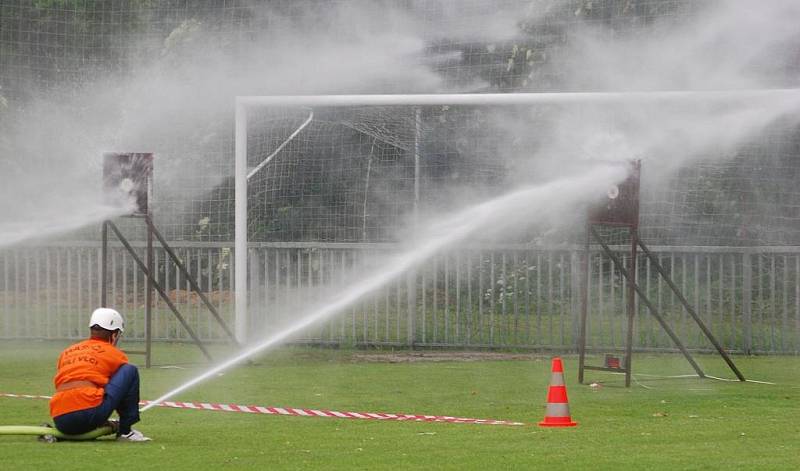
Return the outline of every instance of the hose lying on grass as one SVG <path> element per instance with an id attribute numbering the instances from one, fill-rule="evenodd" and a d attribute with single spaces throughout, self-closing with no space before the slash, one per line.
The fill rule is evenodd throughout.
<path id="1" fill-rule="evenodd" d="M 10 425 L 12 426 L 0 426 L 0 435 L 30 435 L 45 436 L 49 435 L 54 437 L 59 440 L 80 441 L 92 440 L 106 435 L 110 435 L 114 433 L 113 429 L 109 426 L 104 426 L 83 434 L 77 435 L 68 435 L 61 432 L 54 428 L 43 426 Z"/>

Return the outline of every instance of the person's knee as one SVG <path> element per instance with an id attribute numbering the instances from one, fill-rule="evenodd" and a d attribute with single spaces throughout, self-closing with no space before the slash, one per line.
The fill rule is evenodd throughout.
<path id="1" fill-rule="evenodd" d="M 138 388 L 139 382 L 139 375 L 138 370 L 134 365 L 128 364 L 124 364 L 119 367 L 110 380 L 106 388 L 106 392 L 109 392 L 109 387 L 116 388 L 121 388 L 122 391 L 128 390 L 130 387 L 134 387 Z"/>
<path id="2" fill-rule="evenodd" d="M 138 378 L 139 374 L 138 372 L 138 368 L 131 364 L 127 363 L 120 366 L 119 371 L 130 376 Z"/>

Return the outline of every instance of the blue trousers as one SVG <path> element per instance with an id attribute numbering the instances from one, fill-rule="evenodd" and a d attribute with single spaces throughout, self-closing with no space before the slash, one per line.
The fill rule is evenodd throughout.
<path id="1" fill-rule="evenodd" d="M 55 427 L 63 433 L 71 435 L 83 434 L 102 426 L 108 419 L 113 411 L 117 411 L 119 418 L 119 426 L 118 435 L 125 434 L 131 431 L 131 426 L 139 421 L 139 377 L 138 370 L 134 365 L 124 364 L 113 374 L 105 388 L 103 402 L 95 407 L 76 411 L 61 415 L 54 418 Z"/>

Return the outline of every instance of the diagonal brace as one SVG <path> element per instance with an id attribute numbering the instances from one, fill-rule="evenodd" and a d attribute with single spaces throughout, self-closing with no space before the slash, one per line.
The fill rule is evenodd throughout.
<path id="1" fill-rule="evenodd" d="M 205 347 L 202 342 L 179 312 L 177 308 L 167 295 L 164 290 L 154 277 L 151 277 L 150 272 L 123 235 L 119 230 L 114 223 L 110 221 L 104 222 L 109 226 L 137 264 L 142 272 L 150 279 L 154 287 L 164 301 L 172 311 L 180 322 L 209 361 L 213 361 L 213 359 Z"/>
<path id="2" fill-rule="evenodd" d="M 730 357 L 700 318 L 692 306 L 685 298 L 656 258 L 641 240 L 637 242 L 646 255 L 654 265 L 656 269 L 664 279 L 687 311 L 698 325 L 706 337 L 712 344 L 740 381 L 746 381 L 745 377 L 738 369 Z"/>
<path id="3" fill-rule="evenodd" d="M 151 230 L 178 268 L 189 282 L 193 291 L 197 293 L 200 298 L 215 318 L 225 332 L 236 346 L 241 346 L 220 315 L 217 310 L 204 294 L 196 282 L 194 278 L 189 272 L 160 233 L 150 221 L 148 221 Z"/>
<path id="4" fill-rule="evenodd" d="M 640 287 L 631 276 L 625 268 L 623 264 L 603 240 L 594 228 L 590 226 L 591 233 L 600 244 L 606 254 L 625 278 L 632 281 L 632 285 L 641 299 L 659 323 L 700 377 L 704 379 L 705 375 L 681 341 L 669 326 L 660 314 L 658 310 L 650 301 Z"/>

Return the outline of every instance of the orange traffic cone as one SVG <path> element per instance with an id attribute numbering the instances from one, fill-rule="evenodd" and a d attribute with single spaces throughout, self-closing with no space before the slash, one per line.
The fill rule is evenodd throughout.
<path id="1" fill-rule="evenodd" d="M 538 423 L 541 426 L 554 427 L 562 427 L 575 426 L 578 424 L 572 421 L 570 414 L 566 389 L 564 381 L 562 360 L 558 357 L 554 357 L 552 361 L 552 377 L 549 389 L 545 416 L 543 421 Z"/>

